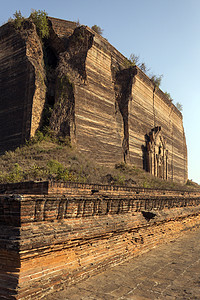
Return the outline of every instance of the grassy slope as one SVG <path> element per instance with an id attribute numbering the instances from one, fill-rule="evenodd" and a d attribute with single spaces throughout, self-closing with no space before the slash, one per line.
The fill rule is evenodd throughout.
<path id="1" fill-rule="evenodd" d="M 137 186 L 151 188 L 186 189 L 196 189 L 200 187 L 191 181 L 185 186 L 161 180 L 152 176 L 146 172 L 135 167 L 126 165 L 122 163 L 112 168 L 101 167 L 76 150 L 64 144 L 60 144 L 55 142 L 47 138 L 40 141 L 35 140 L 28 144 L 19 148 L 14 151 L 9 151 L 0 157 L 0 183 L 36 180 L 76 181 L 77 182 L 98 183 Z"/>

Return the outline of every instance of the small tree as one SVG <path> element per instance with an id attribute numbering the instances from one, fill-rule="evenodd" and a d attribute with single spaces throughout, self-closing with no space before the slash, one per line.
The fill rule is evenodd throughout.
<path id="1" fill-rule="evenodd" d="M 169 100 L 173 102 L 173 98 L 171 97 L 170 93 L 166 92 L 164 94 L 166 95 Z"/>
<path id="2" fill-rule="evenodd" d="M 139 68 L 146 74 L 150 71 L 149 67 L 148 69 L 145 63 L 144 62 L 139 64 Z"/>
<path id="3" fill-rule="evenodd" d="M 150 69 L 148 68 L 147 67 L 145 63 L 144 62 L 140 62 L 140 57 L 132 53 L 129 58 L 129 60 L 133 66 L 137 65 L 143 72 L 147 74 L 148 73 Z"/>
<path id="4" fill-rule="evenodd" d="M 151 75 L 151 77 L 150 78 L 154 85 L 159 88 L 162 80 L 163 75 Z"/>
<path id="5" fill-rule="evenodd" d="M 37 32 L 40 38 L 48 38 L 49 34 L 49 29 L 47 17 L 47 13 L 45 11 L 37 10 L 39 11 L 33 10 L 32 9 L 32 13 L 31 13 L 29 18 L 33 21 L 36 26 Z"/>
<path id="6" fill-rule="evenodd" d="M 13 15 L 14 19 L 12 19 L 12 18 L 8 20 L 13 21 L 14 21 L 14 25 L 16 29 L 22 28 L 21 27 L 24 20 L 24 17 L 22 15 L 20 10 L 18 11 L 16 11 Z"/>
<path id="7" fill-rule="evenodd" d="M 76 22 L 75 22 L 77 27 L 81 26 L 79 19 L 78 18 Z"/>
<path id="8" fill-rule="evenodd" d="M 100 27 L 96 25 L 94 25 L 90 28 L 93 30 L 98 34 L 101 35 L 103 34 L 103 29 Z"/>
<path id="9" fill-rule="evenodd" d="M 139 64 L 139 59 L 141 58 L 133 53 L 132 52 L 129 58 L 129 60 L 132 64 L 132 65 L 136 66 L 135 65 Z"/>
<path id="10" fill-rule="evenodd" d="M 46 38 L 48 38 L 49 34 L 49 28 L 48 24 L 47 13 L 44 11 L 39 10 L 37 11 L 32 9 L 32 11 L 29 17 L 29 19 L 33 21 L 33 22 L 36 26 L 37 32 L 39 36 L 41 39 Z M 23 24 L 23 23 L 25 20 L 25 19 L 22 15 L 20 9 L 18 12 L 17 10 L 13 16 L 14 18 L 9 19 L 9 21 L 14 22 L 14 25 L 16 29 L 20 29 Z"/>
<path id="11" fill-rule="evenodd" d="M 182 111 L 183 110 L 183 106 L 179 101 L 178 103 L 177 101 L 176 106 L 179 111 Z"/>

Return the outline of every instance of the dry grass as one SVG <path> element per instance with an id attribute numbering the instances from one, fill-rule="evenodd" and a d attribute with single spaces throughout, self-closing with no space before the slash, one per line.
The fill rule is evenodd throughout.
<path id="1" fill-rule="evenodd" d="M 36 180 L 76 181 L 80 182 L 110 184 L 136 186 L 148 188 L 187 189 L 196 189 L 200 186 L 189 180 L 187 185 L 182 185 L 167 181 L 162 180 L 154 177 L 144 171 L 133 166 L 127 165 L 123 163 L 116 165 L 112 168 L 103 167 L 98 165 L 95 161 L 92 161 L 87 157 L 68 145 L 56 142 L 48 138 L 45 138 L 40 141 L 36 140 L 13 151 L 9 151 L 0 157 L 0 183 Z"/>

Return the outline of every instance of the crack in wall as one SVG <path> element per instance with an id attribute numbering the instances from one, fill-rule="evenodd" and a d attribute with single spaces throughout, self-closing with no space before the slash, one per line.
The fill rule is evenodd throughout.
<path id="1" fill-rule="evenodd" d="M 48 39 L 44 43 L 44 49 L 45 67 L 47 75 L 47 83 L 46 104 L 44 108 L 43 115 L 41 122 L 41 126 L 49 126 L 54 132 L 56 136 L 60 137 L 74 139 L 76 134 L 75 113 L 75 88 L 76 84 L 81 85 L 86 83 L 87 79 L 85 64 L 87 54 L 93 43 L 93 35 L 83 26 L 77 27 L 69 37 L 60 39 L 54 31 L 51 23 L 49 20 L 50 30 L 50 34 Z"/>
<path id="2" fill-rule="evenodd" d="M 112 74 L 114 78 L 114 85 L 116 102 L 120 112 L 123 119 L 123 139 L 122 144 L 123 158 L 125 163 L 129 161 L 129 101 L 131 101 L 131 96 L 133 81 L 134 76 L 138 73 L 135 67 L 129 67 L 131 68 L 121 70 L 117 70 L 117 71 L 113 70 Z"/>

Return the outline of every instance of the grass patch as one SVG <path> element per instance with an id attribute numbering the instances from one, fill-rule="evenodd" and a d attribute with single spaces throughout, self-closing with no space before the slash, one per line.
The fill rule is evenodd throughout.
<path id="1" fill-rule="evenodd" d="M 51 136 L 51 135 L 38 132 L 34 138 L 30 140 L 27 144 L 13 151 L 9 151 L 0 157 L 0 183 L 18 182 L 22 181 L 41 180 L 67 181 L 87 183 L 112 184 L 117 185 L 131 186 L 149 188 L 174 189 L 185 190 L 200 189 L 199 185 L 189 180 L 186 185 L 182 185 L 169 181 L 165 181 L 155 177 L 148 173 L 134 166 L 123 163 L 116 164 L 113 168 L 98 165 L 97 163 L 81 153 L 71 146 L 69 140 L 60 140 Z"/>

